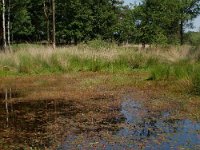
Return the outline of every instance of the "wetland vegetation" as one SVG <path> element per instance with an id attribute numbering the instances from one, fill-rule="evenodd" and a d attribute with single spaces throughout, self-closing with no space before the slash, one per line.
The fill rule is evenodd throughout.
<path id="1" fill-rule="evenodd" d="M 92 149 L 96 147 L 109 149 L 116 148 L 116 149 L 125 148 L 129 149 L 134 148 L 138 149 L 154 147 L 166 149 L 176 147 L 194 149 L 199 149 L 199 123 L 200 109 L 199 93 L 200 82 L 198 74 L 199 64 L 198 56 L 191 46 L 163 47 L 152 47 L 144 50 L 138 48 L 133 45 L 119 46 L 112 44 L 108 46 L 94 47 L 94 45 L 84 45 L 61 47 L 54 50 L 46 46 L 30 45 L 17 47 L 13 53 L 0 53 L 1 77 L 0 83 L 1 87 L 1 100 L 0 105 L 1 109 L 0 118 L 1 125 L 0 134 L 1 138 L 0 143 L 2 149 L 24 149 L 28 148 L 45 149 L 69 149 L 73 148 Z M 176 142 L 172 139 L 179 139 L 182 134 L 186 138 Z"/>
<path id="2" fill-rule="evenodd" d="M 200 149 L 200 32 L 197 28 L 191 31 L 194 19 L 200 14 L 200 0 L 139 0 L 131 6 L 121 0 L 0 0 L 0 150 L 35 150 L 102 149 L 108 150 L 115 149 L 143 149 L 147 150 L 154 149 L 192 149 L 196 150 Z"/>

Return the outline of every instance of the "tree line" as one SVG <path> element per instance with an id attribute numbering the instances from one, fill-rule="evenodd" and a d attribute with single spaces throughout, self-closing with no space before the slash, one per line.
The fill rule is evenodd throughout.
<path id="1" fill-rule="evenodd" d="M 95 39 L 100 39 L 112 42 L 114 41 L 120 43 L 125 42 L 142 43 L 143 45 L 148 44 L 184 44 L 184 32 L 185 28 L 192 25 L 189 21 L 197 17 L 200 12 L 200 0 L 141 0 L 139 4 L 135 5 L 125 6 L 123 0 L 1 0 L 0 6 L 1 10 L 0 29 L 0 45 L 2 49 L 11 43 L 28 42 L 40 42 L 49 43 L 70 44 L 77 44 L 81 42 L 86 42 Z"/>

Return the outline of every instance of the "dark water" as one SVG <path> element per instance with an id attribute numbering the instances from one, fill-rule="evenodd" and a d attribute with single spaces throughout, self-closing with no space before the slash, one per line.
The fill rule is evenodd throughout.
<path id="1" fill-rule="evenodd" d="M 110 139 L 103 137 L 98 138 L 96 137 L 89 137 L 86 135 L 72 135 L 66 138 L 66 142 L 58 149 L 64 149 L 62 150 L 74 148 L 79 149 L 104 149 L 108 150 L 113 149 L 117 150 L 126 149 L 139 149 L 152 150 L 159 149 L 157 150 L 182 149 L 193 149 L 200 150 L 200 123 L 194 122 L 188 119 L 182 120 L 174 119 L 170 119 L 170 112 L 162 112 L 153 116 L 150 112 L 143 108 L 141 104 L 128 98 L 122 103 L 121 109 L 121 113 L 125 116 L 125 126 L 118 131 L 112 133 L 112 137 Z M 77 141 L 74 143 L 72 142 Z"/>
<path id="2" fill-rule="evenodd" d="M 61 134 L 66 133 L 69 129 L 74 127 L 73 121 L 70 125 L 70 121 L 78 114 L 82 114 L 83 108 L 80 109 L 74 101 L 53 101 L 55 100 L 28 102 L 23 102 L 9 103 L 6 112 L 6 103 L 2 101 L 0 103 L 0 149 L 25 149 L 27 146 L 39 149 L 43 149 L 47 148 L 52 149 L 57 149 L 55 148 L 50 148 L 52 144 L 56 142 L 56 140 L 60 141 L 64 141 L 60 146 L 56 145 L 58 150 L 73 149 L 104 149 L 108 150 L 113 149 L 119 150 L 124 149 L 144 149 L 148 150 L 155 149 L 163 150 L 174 149 L 200 149 L 200 123 L 185 119 L 186 120 L 171 119 L 170 112 L 162 112 L 154 114 L 146 109 L 139 103 L 127 97 L 121 105 L 121 113 L 125 118 L 117 118 L 110 120 L 110 124 L 119 124 L 120 126 L 117 130 L 108 132 L 104 130 L 103 132 L 99 131 L 92 131 L 96 133 L 81 132 L 71 133 L 64 137 L 60 137 Z"/>
<path id="3" fill-rule="evenodd" d="M 0 149 L 22 149 L 31 148 L 44 149 L 50 147 L 57 139 L 57 134 L 60 134 L 59 130 L 61 130 L 63 125 L 75 115 L 80 111 L 72 101 L 64 101 L 60 100 L 60 101 L 49 100 L 48 101 L 44 101 L 22 102 L 8 103 L 6 111 L 6 103 L 0 100 Z"/>
<path id="4" fill-rule="evenodd" d="M 125 145 L 128 145 L 130 147 L 140 149 L 138 148 L 151 149 L 178 149 L 182 148 L 187 149 L 200 149 L 200 123 L 194 122 L 187 119 L 186 120 L 170 119 L 170 112 L 163 112 L 154 116 L 155 117 L 151 116 L 151 113 L 144 109 L 140 104 L 135 101 L 129 100 L 122 103 L 122 112 L 126 118 L 127 127 L 124 128 L 117 133 L 116 134 L 125 138 L 126 139 Z M 139 144 L 135 144 L 135 141 L 139 141 Z M 144 143 L 143 145 L 139 145 L 142 143 Z"/>

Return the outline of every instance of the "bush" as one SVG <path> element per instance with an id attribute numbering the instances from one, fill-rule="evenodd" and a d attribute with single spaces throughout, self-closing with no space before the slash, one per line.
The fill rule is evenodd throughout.
<path id="1" fill-rule="evenodd" d="M 106 48 L 110 48 L 114 45 L 111 43 L 109 43 L 103 40 L 99 39 L 96 39 L 88 42 L 88 46 L 94 49 L 98 50 L 99 49 Z"/>

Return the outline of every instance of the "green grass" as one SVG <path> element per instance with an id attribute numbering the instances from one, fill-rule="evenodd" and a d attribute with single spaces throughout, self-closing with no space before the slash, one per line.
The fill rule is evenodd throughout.
<path id="1" fill-rule="evenodd" d="M 169 78 L 170 74 L 171 68 L 169 64 L 158 64 L 156 65 L 151 67 L 151 74 L 149 78 L 149 80 L 167 80 Z"/>
<path id="2" fill-rule="evenodd" d="M 130 71 L 131 69 L 127 61 L 125 60 L 121 57 L 114 60 L 110 61 L 100 58 L 81 58 L 77 56 L 69 56 L 68 65 L 69 63 L 67 70 L 70 71 L 86 71 L 99 72 L 97 71 L 106 72 L 123 72 Z"/>
<path id="3" fill-rule="evenodd" d="M 191 88 L 191 92 L 192 92 L 197 95 L 200 95 L 200 66 L 198 66 L 194 71 L 192 75 L 191 76 L 192 85 Z"/>
<path id="4" fill-rule="evenodd" d="M 0 54 L 0 76 L 32 75 L 37 74 L 65 73 L 74 72 L 101 72 L 124 73 L 139 71 L 149 72 L 150 75 L 148 79 L 151 80 L 166 80 L 164 81 L 173 80 L 181 80 L 185 79 L 191 81 L 191 88 L 193 92 L 200 95 L 200 70 L 200 63 L 196 60 L 194 61 L 187 51 L 187 49 L 183 47 L 182 51 L 179 46 L 177 50 L 167 50 L 161 49 L 160 51 L 151 49 L 144 51 L 139 51 L 134 48 L 118 47 L 113 44 L 109 45 L 108 43 L 101 41 L 92 41 L 88 43 L 88 45 L 84 44 L 74 47 L 64 48 L 60 48 L 53 50 L 48 47 L 36 45 L 27 45 L 25 44 L 12 46 L 14 52 L 10 53 Z M 174 56 L 172 57 L 172 53 Z"/>
<path id="5" fill-rule="evenodd" d="M 180 62 L 173 64 L 159 64 L 155 66 L 150 68 L 151 70 L 150 77 L 147 79 L 152 80 L 163 80 L 167 81 L 172 80 L 186 80 L 191 81 L 191 85 L 188 86 L 183 88 L 188 88 L 189 92 L 194 94 L 196 95 L 200 95 L 200 64 L 198 63 L 193 63 L 181 61 L 182 62 Z"/>

